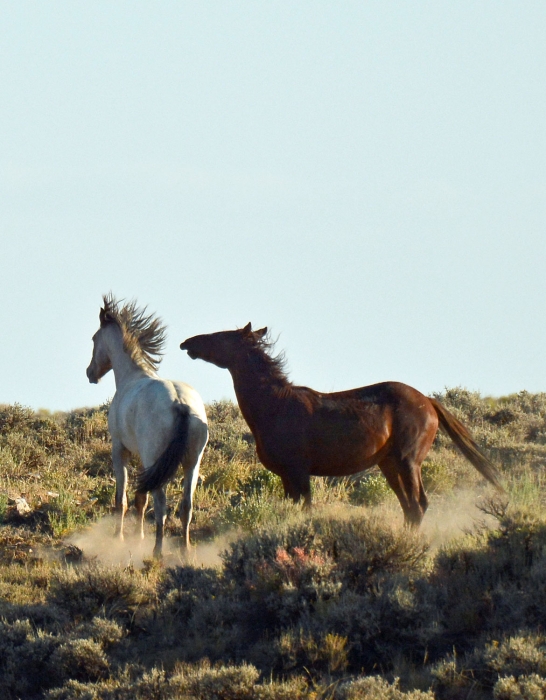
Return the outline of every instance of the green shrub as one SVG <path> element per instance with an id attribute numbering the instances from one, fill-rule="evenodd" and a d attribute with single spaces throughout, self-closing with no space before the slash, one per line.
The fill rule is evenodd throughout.
<path id="1" fill-rule="evenodd" d="M 138 608 L 155 600 L 156 594 L 152 582 L 147 580 L 141 573 L 118 569 L 94 566 L 87 566 L 80 569 L 68 569 L 59 573 L 51 583 L 49 601 L 65 610 L 75 620 L 90 620 L 97 616 L 118 619 L 124 621 L 131 619 Z"/>
<path id="2" fill-rule="evenodd" d="M 8 508 L 8 498 L 7 494 L 1 493 L 0 494 L 0 524 L 3 523 L 6 517 Z"/>
<path id="3" fill-rule="evenodd" d="M 97 409 L 93 408 L 89 409 L 80 409 L 73 411 L 67 415 L 65 419 L 66 431 L 70 440 L 74 442 L 83 444 L 88 442 L 93 439 L 109 441 L 108 425 L 107 418 L 109 404 L 105 404 Z"/>
<path id="4" fill-rule="evenodd" d="M 546 697 L 546 678 L 536 674 L 532 674 L 528 676 L 521 676 L 517 679 L 512 676 L 500 678 L 497 682 L 493 690 L 493 697 L 497 700 L 544 700 Z"/>
<path id="5" fill-rule="evenodd" d="M 16 403 L 12 405 L 0 405 L 0 434 L 6 435 L 13 431 L 24 431 L 30 426 L 35 419 L 35 413 L 30 408 L 24 407 Z"/>
<path id="6" fill-rule="evenodd" d="M 457 474 L 455 470 L 449 468 L 445 462 L 433 459 L 426 459 L 422 466 L 422 478 L 425 491 L 430 494 L 446 494 L 451 493 L 457 482 Z"/>
<path id="7" fill-rule="evenodd" d="M 48 664 L 51 674 L 58 684 L 67 680 L 88 681 L 95 681 L 106 676 L 109 668 L 109 664 L 101 645 L 91 639 L 74 639 L 66 642 L 57 647 L 51 656 Z"/>
<path id="8" fill-rule="evenodd" d="M 48 509 L 47 514 L 48 521 L 52 532 L 55 537 L 60 538 L 67 534 L 84 525 L 89 521 L 85 511 L 70 492 L 61 489 L 58 495 L 51 503 Z"/>
<path id="9" fill-rule="evenodd" d="M 496 681 L 499 676 L 506 675 L 518 677 L 536 674 L 546 677 L 546 646 L 544 637 L 532 633 L 525 636 L 520 635 L 505 639 L 501 642 L 495 641 L 487 645 L 484 650 L 475 656 L 478 662 L 479 673 L 485 680 Z"/>
<path id="10" fill-rule="evenodd" d="M 480 631 L 503 629 L 509 634 L 527 626 L 546 624 L 546 590 L 543 583 L 546 566 L 546 522 L 531 511 L 512 509 L 501 516 L 498 530 L 479 532 L 444 548 L 437 556 L 433 575 L 440 597 L 438 601 L 446 626 L 455 634 L 470 633 L 473 637 Z"/>
<path id="11" fill-rule="evenodd" d="M 194 666 L 185 663 L 169 677 L 162 671 L 155 669 L 136 678 L 125 673 L 109 681 L 94 683 L 83 683 L 73 680 L 68 681 L 62 688 L 49 691 L 46 697 L 50 700 L 202 700 L 281 700 L 315 700 L 318 694 L 309 691 L 307 683 L 302 678 L 295 678 L 285 682 L 266 681 L 258 682 L 259 675 L 256 669 L 250 665 L 213 667 L 205 662 Z"/>
<path id="12" fill-rule="evenodd" d="M 90 639 L 97 643 L 103 648 L 108 648 L 118 643 L 126 635 L 126 630 L 116 621 L 97 616 L 90 621 L 80 625 L 74 630 L 73 635 L 76 639 Z"/>
<path id="13" fill-rule="evenodd" d="M 358 505 L 374 506 L 396 498 L 385 478 L 381 473 L 372 472 L 361 477 L 355 484 L 350 496 L 351 503 Z"/>
<path id="14" fill-rule="evenodd" d="M 42 689 L 51 687 L 54 683 L 49 665 L 49 661 L 58 643 L 52 635 L 35 630 L 28 619 L 11 623 L 0 622 L 0 696 L 9 700 L 24 697 L 33 697 Z"/>
<path id="15" fill-rule="evenodd" d="M 232 543 L 223 557 L 226 574 L 240 582 L 244 582 L 249 573 L 265 563 L 275 564 L 280 549 L 292 554 L 296 549 L 307 553 L 312 552 L 326 560 L 332 560 L 344 578 L 352 582 L 361 581 L 363 586 L 377 573 L 408 573 L 422 570 L 428 549 L 428 543 L 416 533 L 408 530 L 396 530 L 383 523 L 378 517 L 363 514 L 346 519 L 324 516 L 281 525 L 274 530 L 265 527 L 253 535 Z"/>
<path id="16" fill-rule="evenodd" d="M 281 501 L 277 498 L 267 493 L 252 493 L 248 496 L 243 493 L 236 494 L 216 520 L 221 530 L 234 527 L 250 532 L 270 521 L 279 521 L 287 512 L 290 508 L 290 504 Z"/>
<path id="17" fill-rule="evenodd" d="M 535 696 L 531 694 L 531 687 L 536 687 L 536 683 L 525 679 L 545 678 L 546 672 L 546 656 L 543 636 L 532 633 L 506 638 L 501 641 L 494 640 L 482 647 L 478 647 L 468 654 L 460 656 L 455 655 L 437 664 L 433 671 L 434 687 L 440 698 L 456 698 L 468 695 L 476 686 L 490 692 L 492 688 L 494 696 L 513 699 L 524 697 L 542 697 L 540 693 Z M 527 695 L 517 695 L 527 682 Z"/>

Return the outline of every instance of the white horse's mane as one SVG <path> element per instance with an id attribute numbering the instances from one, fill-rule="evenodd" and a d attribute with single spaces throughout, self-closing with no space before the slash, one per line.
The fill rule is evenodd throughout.
<path id="1" fill-rule="evenodd" d="M 139 308 L 134 299 L 122 305 L 122 301 L 116 300 L 112 293 L 103 296 L 105 323 L 116 323 L 122 331 L 124 348 L 133 361 L 145 369 L 156 371 L 162 359 L 163 349 L 166 339 L 166 328 L 161 319 L 153 314 L 146 314 L 147 307 Z"/>

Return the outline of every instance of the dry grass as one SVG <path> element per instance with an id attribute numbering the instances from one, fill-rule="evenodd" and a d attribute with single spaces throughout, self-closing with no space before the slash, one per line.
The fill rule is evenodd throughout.
<path id="1" fill-rule="evenodd" d="M 420 534 L 403 529 L 400 509 L 377 469 L 356 479 L 314 480 L 315 509 L 311 515 L 283 500 L 279 479 L 257 464 L 252 437 L 237 408 L 227 401 L 208 406 L 212 434 L 196 495 L 192 538 L 196 545 L 191 561 L 181 561 L 177 547 L 180 525 L 176 512 L 182 486 L 179 478 L 170 486 L 167 555 L 161 565 L 149 560 L 151 540 L 112 545 L 110 518 L 113 490 L 105 407 L 52 415 L 15 406 L 0 406 L 0 696 L 7 698 L 285 698 L 407 700 L 471 698 L 525 699 L 546 698 L 546 523 L 543 486 L 546 463 L 546 395 L 520 394 L 493 400 L 455 388 L 438 397 L 468 425 L 501 470 L 511 503 L 491 499 L 491 492 L 472 467 L 460 457 L 445 436 L 439 436 L 422 472 L 432 502 Z"/>

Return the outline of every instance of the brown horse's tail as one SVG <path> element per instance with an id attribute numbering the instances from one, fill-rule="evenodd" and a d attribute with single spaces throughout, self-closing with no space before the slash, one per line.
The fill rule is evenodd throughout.
<path id="1" fill-rule="evenodd" d="M 154 464 L 144 470 L 137 478 L 137 493 L 145 493 L 157 489 L 163 486 L 174 477 L 183 458 L 187 450 L 189 433 L 189 408 L 184 404 L 175 404 L 176 416 L 173 438 L 163 453 Z"/>
<path id="2" fill-rule="evenodd" d="M 438 401 L 434 399 L 430 399 L 440 421 L 440 425 L 445 431 L 462 453 L 472 464 L 488 481 L 494 485 L 497 490 L 503 493 L 505 492 L 500 482 L 497 469 L 493 463 L 486 457 L 482 453 L 466 427 Z"/>

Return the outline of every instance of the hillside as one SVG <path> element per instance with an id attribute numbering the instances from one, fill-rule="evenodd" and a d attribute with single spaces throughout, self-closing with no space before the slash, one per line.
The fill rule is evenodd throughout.
<path id="1" fill-rule="evenodd" d="M 510 499 L 499 499 L 441 433 L 423 467 L 423 478 L 432 503 L 419 534 L 403 529 L 401 509 L 378 469 L 352 479 L 313 480 L 314 508 L 310 514 L 283 500 L 280 480 L 257 463 L 252 436 L 235 405 L 222 401 L 208 407 L 211 435 L 195 497 L 191 540 L 197 546 L 189 563 L 178 557 L 180 477 L 169 487 L 168 552 L 162 565 L 150 560 L 153 541 L 113 543 L 111 511 L 114 491 L 107 426 L 107 406 L 55 414 L 14 405 L 0 408 L 0 695 L 7 698 L 333 698 L 340 699 L 546 698 L 546 519 L 543 514 L 546 459 L 546 394 L 522 393 L 494 400 L 454 388 L 437 397 L 470 428 L 481 447 L 499 467 Z"/>

